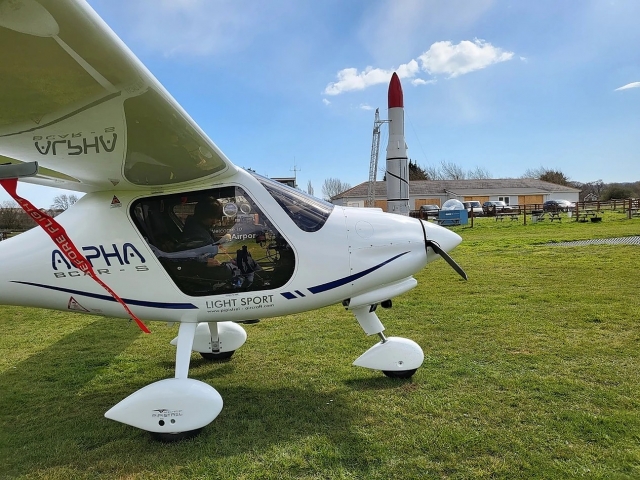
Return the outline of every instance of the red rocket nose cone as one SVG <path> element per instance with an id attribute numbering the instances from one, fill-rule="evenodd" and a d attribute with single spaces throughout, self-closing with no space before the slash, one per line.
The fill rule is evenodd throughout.
<path id="1" fill-rule="evenodd" d="M 399 107 L 403 107 L 403 93 L 401 84 L 398 75 L 394 72 L 391 78 L 389 86 L 388 95 L 388 108 Z"/>

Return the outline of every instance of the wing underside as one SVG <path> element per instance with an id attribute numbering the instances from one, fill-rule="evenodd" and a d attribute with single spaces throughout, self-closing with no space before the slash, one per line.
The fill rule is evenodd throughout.
<path id="1" fill-rule="evenodd" d="M 235 173 L 235 167 L 133 54 L 83 0 L 0 0 L 0 89 L 0 164 L 38 161 L 40 174 L 27 180 L 36 183 L 79 191 L 154 189 Z"/>

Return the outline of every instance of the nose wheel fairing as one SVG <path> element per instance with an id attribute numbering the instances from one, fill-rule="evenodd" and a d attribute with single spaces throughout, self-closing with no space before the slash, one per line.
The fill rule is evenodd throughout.
<path id="1" fill-rule="evenodd" d="M 386 372 L 405 372 L 413 370 L 414 373 L 422 364 L 424 360 L 424 355 L 420 346 L 415 342 L 409 339 L 398 337 L 388 337 L 373 346 L 354 361 L 353 365 Z"/>
<path id="2" fill-rule="evenodd" d="M 382 333 L 385 329 L 375 312 L 377 304 L 351 308 L 358 322 L 367 335 L 372 335 L 376 334 L 381 338 L 380 342 L 373 346 L 353 362 L 353 365 L 376 370 L 381 370 L 388 376 L 398 378 L 409 378 L 423 363 L 424 355 L 420 346 L 412 340 L 398 337 L 386 337 Z M 390 374 L 386 372 L 396 372 Z"/>

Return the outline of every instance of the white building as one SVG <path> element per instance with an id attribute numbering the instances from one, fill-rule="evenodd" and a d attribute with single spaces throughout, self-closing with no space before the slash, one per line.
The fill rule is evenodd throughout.
<path id="1" fill-rule="evenodd" d="M 510 205 L 539 205 L 548 200 L 564 199 L 573 202 L 579 201 L 579 189 L 555 184 L 535 179 L 519 178 L 515 179 L 446 180 L 430 180 L 410 181 L 409 192 L 409 206 L 411 210 L 417 210 L 421 205 L 434 204 L 441 206 L 448 199 L 457 199 L 461 201 L 467 201 L 476 200 L 480 202 L 501 200 Z M 346 206 L 356 206 L 364 207 L 368 192 L 368 182 L 364 182 L 330 199 L 334 204 Z M 375 187 L 375 206 L 386 211 L 386 181 L 377 181 Z"/>

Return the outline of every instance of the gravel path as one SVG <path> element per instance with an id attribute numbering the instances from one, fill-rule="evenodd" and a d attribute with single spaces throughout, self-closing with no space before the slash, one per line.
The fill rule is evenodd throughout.
<path id="1" fill-rule="evenodd" d="M 546 245 L 559 246 L 576 246 L 599 245 L 605 244 L 608 245 L 636 245 L 640 246 L 640 236 L 631 236 L 629 237 L 625 237 L 602 239 L 583 240 L 579 241 L 557 242 L 551 242 Z"/>

